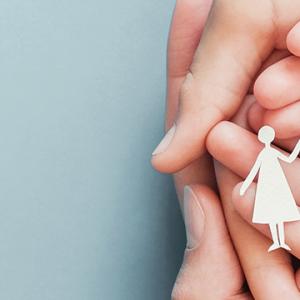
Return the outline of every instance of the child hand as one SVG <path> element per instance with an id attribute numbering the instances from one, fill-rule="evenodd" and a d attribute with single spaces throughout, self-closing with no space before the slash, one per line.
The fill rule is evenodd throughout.
<path id="1" fill-rule="evenodd" d="M 222 164 L 215 163 L 216 176 L 227 225 L 245 275 L 254 299 L 298 299 L 300 296 L 298 289 L 300 285 L 300 274 L 299 269 L 295 274 L 290 261 L 290 255 L 286 251 L 278 250 L 271 254 L 266 251 L 270 245 L 269 239 L 253 228 L 252 220 L 252 216 L 255 193 L 251 185 L 243 197 L 239 195 L 241 186 L 241 178 L 223 166 L 230 167 L 234 161 L 237 161 L 233 168 L 237 171 L 237 167 L 243 168 L 244 163 L 248 169 L 245 173 L 247 174 L 252 166 L 247 164 L 248 159 L 255 161 L 257 155 L 251 152 L 260 151 L 260 145 L 255 135 L 247 131 L 247 114 L 249 107 L 254 101 L 253 96 L 248 96 L 243 107 L 238 114 L 233 120 L 237 125 L 227 122 L 223 122 L 216 126 L 208 136 L 208 147 L 214 155 L 218 153 L 217 148 L 221 147 L 218 157 Z M 296 241 L 299 235 L 295 233 L 293 246 L 300 251 L 300 243 L 296 246 Z M 265 234 L 269 233 L 268 227 L 258 226 L 259 229 Z M 292 228 L 289 228 L 289 234 L 292 234 Z M 240 217 L 238 211 L 245 219 Z M 234 188 L 234 194 L 231 193 Z M 213 146 L 216 141 L 217 144 Z M 220 159 L 224 156 L 223 160 Z"/>
<path id="2" fill-rule="evenodd" d="M 182 268 L 173 292 L 173 299 L 222 299 L 232 297 L 243 299 L 252 299 L 248 293 L 241 293 L 243 282 L 243 275 L 230 241 L 220 206 L 215 195 L 212 191 L 197 184 L 190 185 L 196 198 L 189 197 L 187 192 L 183 201 L 183 186 L 194 182 L 214 185 L 214 177 L 208 156 L 206 155 L 175 175 L 176 188 L 180 197 L 186 224 L 188 245 Z M 167 118 L 167 128 L 173 122 L 177 111 L 178 95 L 182 81 L 188 69 L 194 49 L 202 31 L 201 24 L 203 24 L 209 7 L 209 1 L 178 1 L 171 31 L 169 50 L 169 66 Z M 248 255 L 251 247 L 251 255 L 247 257 L 248 264 L 244 266 L 247 274 L 247 278 L 255 298 L 275 299 L 272 295 L 281 296 L 283 291 L 289 299 L 293 299 L 298 295 L 295 283 L 289 280 L 289 274 L 275 274 L 280 278 L 281 284 L 274 287 L 274 270 L 281 270 L 281 259 L 279 255 L 266 257 L 266 253 L 261 251 L 263 241 L 258 242 L 257 232 L 247 236 L 247 240 L 242 238 L 250 226 L 238 218 L 235 211 L 227 221 L 230 228 L 237 228 L 233 234 L 235 241 L 240 241 L 238 251 L 240 256 Z M 223 183 L 230 188 L 228 182 L 230 175 L 219 179 L 219 184 Z M 213 287 L 212 282 L 223 282 L 222 287 Z M 260 265 L 263 272 L 257 274 L 255 266 Z M 200 211 L 197 202 L 201 205 L 205 218 Z M 205 229 L 199 227 L 199 222 L 203 222 Z M 223 195 L 223 201 L 227 197 Z M 275 267 L 269 268 L 270 264 Z"/>
<path id="3" fill-rule="evenodd" d="M 221 122 L 209 133 L 207 140 L 207 146 L 209 151 L 221 164 L 230 170 L 225 171 L 230 174 L 234 179 L 232 183 L 225 185 L 224 188 L 234 190 L 232 196 L 234 207 L 249 224 L 254 227 L 267 236 L 270 234 L 266 227 L 252 223 L 252 215 L 255 197 L 256 183 L 252 184 L 244 195 L 240 197 L 241 182 L 241 178 L 245 177 L 249 172 L 258 154 L 264 146 L 257 140 L 257 136 L 248 130 L 238 126 L 230 122 Z M 300 205 L 300 189 L 299 185 L 300 179 L 300 159 L 298 158 L 291 164 L 283 164 L 284 171 L 298 206 Z M 285 226 L 285 231 L 286 241 L 292 249 L 292 254 L 300 259 L 300 222 L 287 222 Z M 274 143 L 279 147 L 282 147 L 282 142 L 279 140 Z M 287 146 L 287 150 L 291 151 L 294 147 Z M 228 179 L 224 179 L 228 182 Z"/>

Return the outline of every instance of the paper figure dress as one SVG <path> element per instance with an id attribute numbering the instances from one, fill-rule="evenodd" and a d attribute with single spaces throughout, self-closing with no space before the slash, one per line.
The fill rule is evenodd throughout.
<path id="1" fill-rule="evenodd" d="M 279 161 L 280 160 L 288 163 L 292 163 L 298 155 L 300 150 L 300 141 L 299 141 L 291 154 L 287 156 L 271 146 L 271 144 L 275 137 L 275 132 L 273 128 L 269 126 L 264 126 L 259 131 L 258 138 L 265 146 L 258 156 L 255 163 L 246 179 L 241 187 L 240 194 L 243 195 L 254 179 L 258 172 L 258 177 L 252 223 L 269 224 L 272 236 L 273 242 L 268 251 L 271 251 L 280 248 L 291 250 L 289 246 L 285 243 L 284 228 L 284 222 L 288 222 L 300 220 L 300 214 L 291 190 Z"/>

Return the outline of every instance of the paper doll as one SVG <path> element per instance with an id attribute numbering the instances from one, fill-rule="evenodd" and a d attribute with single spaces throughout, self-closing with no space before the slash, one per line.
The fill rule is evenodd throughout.
<path id="1" fill-rule="evenodd" d="M 243 183 L 240 190 L 240 195 L 244 195 L 246 191 L 258 173 L 259 173 L 258 177 L 252 223 L 269 224 L 270 229 L 273 241 L 273 243 L 268 250 L 269 252 L 281 247 L 287 250 L 291 250 L 289 246 L 285 243 L 284 226 L 284 222 L 287 222 L 300 220 L 300 214 L 297 206 L 282 168 L 278 159 L 291 164 L 297 157 L 300 151 L 300 139 L 291 154 L 287 156 L 270 146 L 275 137 L 275 132 L 273 128 L 269 126 L 264 126 L 259 130 L 258 137 L 259 141 L 265 144 L 264 148 L 259 154 L 249 174 Z"/>

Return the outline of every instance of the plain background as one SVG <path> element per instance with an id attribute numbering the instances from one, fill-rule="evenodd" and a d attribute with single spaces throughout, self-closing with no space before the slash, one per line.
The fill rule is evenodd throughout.
<path id="1" fill-rule="evenodd" d="M 185 242 L 184 229 L 171 178 L 157 173 L 151 167 L 149 161 L 152 151 L 163 135 L 163 125 L 165 86 L 165 55 L 168 29 L 175 0 L 133 0 L 127 1 L 71 0 L 1 0 L 0 5 L 0 74 L 1 78 L 0 99 L 0 183 L 1 214 L 0 221 L 0 300 L 92 300 L 107 299 L 152 300 L 169 299 L 172 286 L 181 261 Z"/>

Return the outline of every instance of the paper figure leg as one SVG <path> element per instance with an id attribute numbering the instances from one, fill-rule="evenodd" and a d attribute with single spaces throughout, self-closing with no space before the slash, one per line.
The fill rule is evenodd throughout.
<path id="1" fill-rule="evenodd" d="M 285 223 L 281 222 L 279 223 L 278 224 L 279 240 L 280 246 L 285 249 L 290 251 L 291 250 L 289 246 L 285 243 L 285 237 L 284 228 L 284 224 Z"/>
<path id="2" fill-rule="evenodd" d="M 273 241 L 273 243 L 268 250 L 268 252 L 270 252 L 276 249 L 280 248 L 277 232 L 276 223 L 271 223 L 273 224 L 269 224 L 272 237 Z"/>

